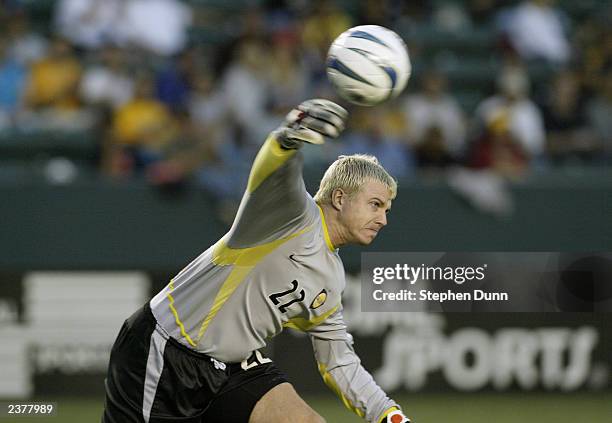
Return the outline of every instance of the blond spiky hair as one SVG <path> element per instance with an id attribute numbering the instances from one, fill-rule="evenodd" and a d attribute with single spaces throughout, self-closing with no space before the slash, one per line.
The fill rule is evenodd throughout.
<path id="1" fill-rule="evenodd" d="M 373 180 L 378 181 L 386 185 L 391 194 L 391 199 L 394 199 L 397 193 L 397 182 L 382 166 L 375 156 L 363 154 L 356 154 L 348 156 L 339 156 L 337 160 L 331 164 L 324 174 L 317 192 L 313 199 L 319 204 L 329 204 L 331 201 L 331 196 L 334 190 L 339 188 L 346 192 L 349 196 L 355 194 L 367 180 Z"/>

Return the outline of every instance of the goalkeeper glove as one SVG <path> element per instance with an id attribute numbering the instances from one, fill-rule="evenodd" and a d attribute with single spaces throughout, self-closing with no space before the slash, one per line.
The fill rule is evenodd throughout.
<path id="1" fill-rule="evenodd" d="M 384 416 L 380 422 L 381 423 L 411 423 L 410 419 L 405 416 L 400 410 L 396 409 L 394 409 Z"/>
<path id="2" fill-rule="evenodd" d="M 283 124 L 280 128 L 275 131 L 275 136 L 283 148 L 288 149 L 295 149 L 300 148 L 303 142 L 314 144 L 324 144 L 324 136 L 335 138 L 338 137 L 345 127 L 345 122 L 348 116 L 348 112 L 340 106 L 328 100 L 320 99 L 312 99 L 304 102 L 288 113 Z"/>

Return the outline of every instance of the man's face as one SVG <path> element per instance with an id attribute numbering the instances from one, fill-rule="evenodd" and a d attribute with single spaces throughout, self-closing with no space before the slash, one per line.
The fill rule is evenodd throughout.
<path id="1" fill-rule="evenodd" d="M 386 213 L 388 212 L 391 206 L 391 196 L 389 190 L 383 183 L 374 180 L 370 180 L 363 185 L 359 191 L 352 196 L 348 197 L 342 208 L 340 215 L 341 222 L 346 232 L 347 239 L 347 243 L 364 245 L 368 245 L 372 242 L 379 232 L 387 223 Z"/>

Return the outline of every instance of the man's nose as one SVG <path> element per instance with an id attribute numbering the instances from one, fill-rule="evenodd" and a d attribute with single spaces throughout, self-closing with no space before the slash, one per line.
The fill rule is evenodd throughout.
<path id="1" fill-rule="evenodd" d="M 387 218 L 386 211 L 383 210 L 379 215 L 377 221 L 377 223 L 384 227 L 385 226 L 387 225 Z"/>

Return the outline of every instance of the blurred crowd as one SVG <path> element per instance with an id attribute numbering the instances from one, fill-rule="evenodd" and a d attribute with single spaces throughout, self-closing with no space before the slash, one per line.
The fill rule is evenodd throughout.
<path id="1" fill-rule="evenodd" d="M 51 19 L 37 19 L 29 1 L 0 0 L 0 131 L 18 133 L 26 131 L 80 131 L 96 133 L 99 153 L 90 165 L 118 180 L 144 176 L 151 184 L 165 186 L 196 183 L 220 199 L 236 200 L 241 194 L 253 156 L 269 131 L 277 126 L 291 107 L 311 97 L 337 98 L 325 76 L 325 57 L 331 41 L 350 26 L 375 23 L 396 30 L 406 40 L 415 71 L 406 91 L 398 98 L 374 108 L 351 107 L 350 126 L 340 141 L 305 150 L 306 166 L 324 166 L 343 153 L 371 152 L 398 178 L 435 173 L 458 166 L 490 170 L 505 178 L 518 179 L 536 170 L 565 164 L 608 165 L 612 162 L 612 49 L 611 6 L 607 1 L 590 1 L 591 8 L 565 10 L 567 3 L 550 0 L 504 1 L 487 0 L 435 1 L 366 0 L 361 2 L 286 0 L 255 1 L 101 0 L 59 0 L 51 3 Z M 452 50 L 468 34 L 483 34 L 470 49 L 469 40 Z M 433 53 L 430 35 L 443 39 Z M 458 90 L 471 95 L 472 101 L 460 101 Z M 535 79 L 533 69 L 545 69 Z"/>

